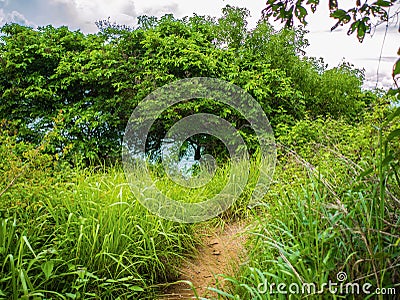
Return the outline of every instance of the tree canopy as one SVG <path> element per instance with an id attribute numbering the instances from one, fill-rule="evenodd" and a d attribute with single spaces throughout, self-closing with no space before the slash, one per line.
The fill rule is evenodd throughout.
<path id="1" fill-rule="evenodd" d="M 307 115 L 311 117 L 330 115 L 335 118 L 341 117 L 351 120 L 356 119 L 373 98 L 372 93 L 361 90 L 363 74 L 347 63 L 328 70 L 321 60 L 304 57 L 303 52 L 308 43 L 301 29 L 284 29 L 277 31 L 266 21 L 260 21 L 254 30 L 248 30 L 247 25 L 248 10 L 227 6 L 219 19 L 196 15 L 179 19 L 169 14 L 159 18 L 143 16 L 139 18 L 139 25 L 134 28 L 112 24 L 108 20 L 99 22 L 99 34 L 85 34 L 79 31 L 71 31 L 66 27 L 55 28 L 51 26 L 34 29 L 15 24 L 8 24 L 1 27 L 0 60 L 0 119 L 22 140 L 38 144 L 47 136 L 47 151 L 58 157 L 84 157 L 87 161 L 114 160 L 119 158 L 122 138 L 126 124 L 133 110 L 140 101 L 156 88 L 178 79 L 194 77 L 215 77 L 234 83 L 249 92 L 261 105 L 273 126 L 282 123 L 291 124 Z M 251 142 L 251 132 L 245 132 L 245 121 L 239 113 L 218 102 L 206 98 L 179 104 L 164 112 L 153 128 L 148 140 L 149 151 L 157 153 L 167 130 L 180 118 L 198 112 L 208 112 L 219 115 L 241 130 L 244 137 Z M 191 140 L 202 147 L 201 152 L 207 152 L 214 141 L 210 138 L 203 140 Z"/>

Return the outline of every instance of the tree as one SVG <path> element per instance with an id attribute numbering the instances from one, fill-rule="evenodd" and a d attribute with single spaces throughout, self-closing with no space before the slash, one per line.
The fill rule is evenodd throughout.
<path id="1" fill-rule="evenodd" d="M 64 157 L 69 160 L 79 156 L 87 163 L 119 159 L 122 140 L 129 117 L 139 102 L 157 88 L 178 79 L 197 77 L 219 78 L 240 86 L 254 97 L 264 110 L 273 126 L 281 123 L 292 124 L 307 114 L 311 116 L 328 115 L 352 120 L 363 111 L 370 101 L 361 89 L 362 75 L 347 65 L 327 71 L 321 63 L 299 56 L 307 44 L 302 30 L 285 29 L 277 31 L 265 21 L 260 21 L 255 29 L 249 31 L 246 26 L 248 10 L 227 6 L 219 19 L 197 15 L 180 19 L 167 15 L 161 18 L 141 17 L 137 28 L 127 28 L 105 21 L 99 21 L 100 33 L 86 35 L 78 31 L 72 32 L 65 27 L 55 28 L 51 26 L 35 29 L 14 24 L 3 26 L 0 47 L 0 121 L 4 119 L 13 122 L 17 129 L 18 140 L 38 144 L 47 134 L 51 139 L 47 148 L 51 154 Z M 153 126 L 147 140 L 147 148 L 155 157 L 159 156 L 164 138 L 168 130 L 182 118 L 198 113 L 207 113 L 220 116 L 238 129 L 253 150 L 256 146 L 253 133 L 241 114 L 220 102 L 209 99 L 200 99 L 180 103 L 164 111 Z M 217 139 L 206 135 L 195 135 L 182 147 L 198 158 L 207 153 L 223 157 L 225 147 Z"/>

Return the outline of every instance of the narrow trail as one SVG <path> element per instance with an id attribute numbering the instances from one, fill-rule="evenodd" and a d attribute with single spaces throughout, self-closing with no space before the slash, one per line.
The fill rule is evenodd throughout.
<path id="1" fill-rule="evenodd" d="M 203 241 L 203 246 L 198 249 L 198 253 L 194 258 L 186 260 L 181 267 L 180 272 L 181 274 L 178 280 L 190 281 L 196 289 L 199 297 L 209 299 L 216 298 L 216 293 L 208 290 L 207 287 L 212 287 L 223 286 L 223 278 L 215 275 L 222 274 L 233 275 L 234 271 L 238 268 L 240 263 L 244 261 L 246 256 L 244 246 L 246 238 L 245 233 L 245 224 L 241 223 L 234 223 L 230 225 L 226 224 L 223 229 L 216 229 L 204 236 Z M 189 284 L 181 282 L 170 286 L 164 290 L 164 294 L 158 299 L 162 300 L 191 299 L 197 299 Z"/>

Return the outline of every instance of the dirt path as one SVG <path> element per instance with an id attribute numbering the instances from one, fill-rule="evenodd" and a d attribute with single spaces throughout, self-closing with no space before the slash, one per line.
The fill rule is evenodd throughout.
<path id="1" fill-rule="evenodd" d="M 246 238 L 244 234 L 245 230 L 245 224 L 235 223 L 230 225 L 225 225 L 223 230 L 218 229 L 204 236 L 203 241 L 204 245 L 199 250 L 198 254 L 195 258 L 187 260 L 181 267 L 181 274 L 178 280 L 190 281 L 196 289 L 199 296 L 203 298 L 216 298 L 216 294 L 206 289 L 209 287 L 217 287 L 215 275 L 222 274 L 233 275 L 234 270 L 245 260 L 244 243 Z M 159 298 L 163 300 L 188 299 L 197 299 L 189 284 L 185 283 L 178 283 L 170 286 L 164 291 L 164 295 Z M 219 284 L 223 284 L 223 277 L 217 277 Z"/>

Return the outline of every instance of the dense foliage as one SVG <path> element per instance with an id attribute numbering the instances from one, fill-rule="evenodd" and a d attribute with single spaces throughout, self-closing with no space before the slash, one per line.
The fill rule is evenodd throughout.
<path id="1" fill-rule="evenodd" d="M 284 30 L 277 32 L 266 22 L 260 22 L 251 32 L 247 28 L 246 18 L 250 13 L 246 10 L 227 6 L 223 11 L 223 16 L 217 20 L 209 17 L 195 16 L 179 20 L 168 14 L 161 18 L 141 17 L 136 29 L 112 24 L 106 21 L 98 22 L 100 33 L 85 35 L 79 31 L 73 32 L 64 27 L 56 28 L 48 26 L 36 30 L 15 24 L 4 25 L 1 29 L 0 59 L 0 118 L 11 122 L 15 128 L 19 139 L 39 145 L 46 134 L 51 133 L 47 147 L 48 153 L 69 158 L 82 158 L 86 161 L 112 161 L 119 158 L 122 137 L 129 117 L 138 102 L 156 88 L 177 79 L 193 77 L 213 77 L 227 80 L 245 89 L 261 104 L 273 126 L 279 123 L 292 124 L 306 115 L 344 117 L 350 121 L 358 118 L 361 113 L 371 102 L 371 95 L 361 90 L 363 74 L 346 64 L 327 70 L 322 62 L 301 56 L 306 43 L 303 30 Z M 149 138 L 149 150 L 159 151 L 161 140 L 169 127 L 182 117 L 197 112 L 209 112 L 220 115 L 234 124 L 239 130 L 245 121 L 238 113 L 216 102 L 205 99 L 195 102 L 188 102 L 172 108 L 162 115 Z M 201 141 L 204 152 L 211 148 L 212 140 Z"/>

